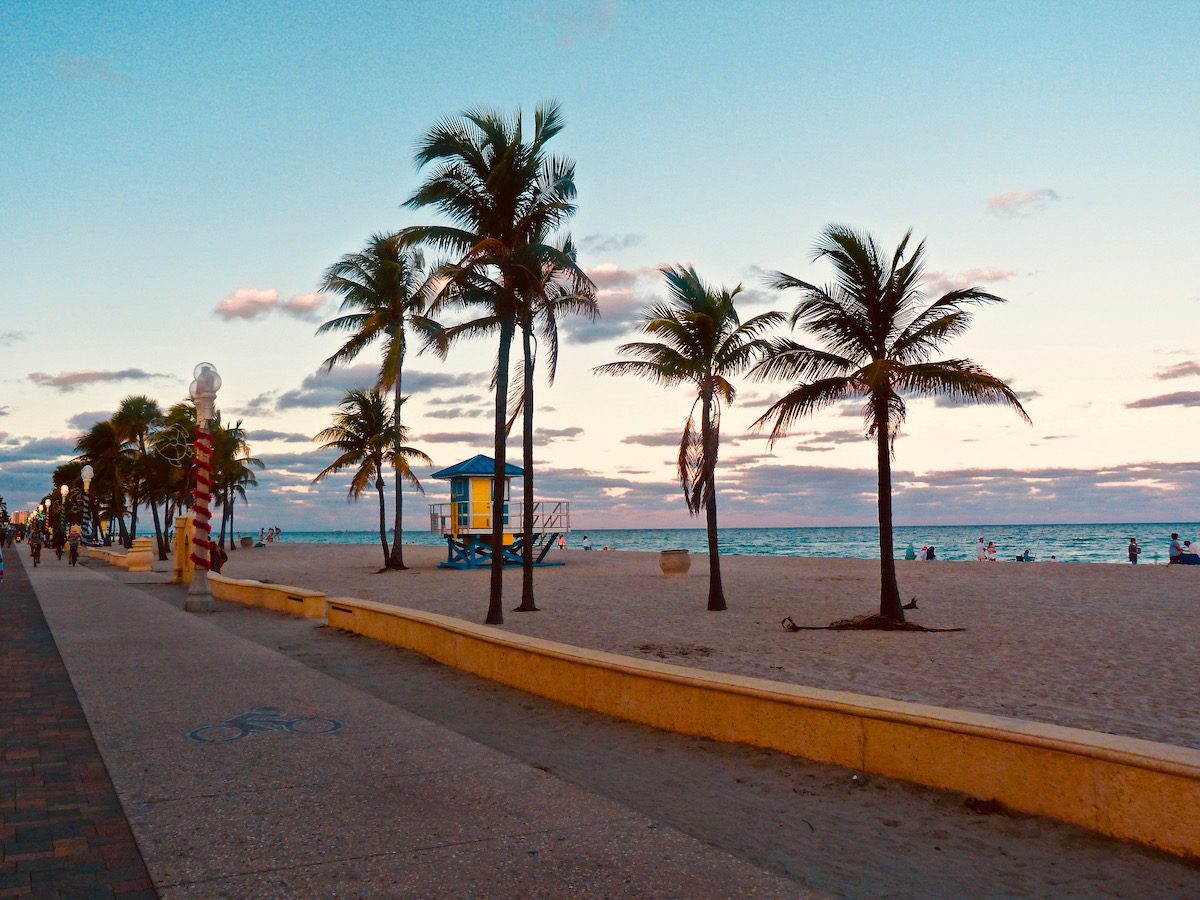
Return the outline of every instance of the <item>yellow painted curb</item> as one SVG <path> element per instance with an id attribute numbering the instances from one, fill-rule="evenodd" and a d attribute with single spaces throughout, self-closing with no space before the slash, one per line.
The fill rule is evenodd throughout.
<path id="1" fill-rule="evenodd" d="M 775 749 L 792 755 L 995 801 L 1010 809 L 1066 821 L 1109 836 L 1134 841 L 1185 857 L 1200 858 L 1200 750 L 1045 724 L 656 663 L 514 634 L 440 615 L 351 598 L 329 598 L 328 625 L 421 653 L 442 663 L 556 701 L 675 732 Z"/>
<path id="2" fill-rule="evenodd" d="M 325 616 L 326 597 L 324 593 L 285 585 L 248 580 L 235 579 L 211 571 L 208 575 L 209 590 L 215 598 L 273 610 L 304 618 L 319 619 Z"/>

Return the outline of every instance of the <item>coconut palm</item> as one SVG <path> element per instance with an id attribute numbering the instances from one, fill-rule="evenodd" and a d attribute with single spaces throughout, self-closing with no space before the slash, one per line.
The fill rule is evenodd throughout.
<path id="1" fill-rule="evenodd" d="M 889 259 L 871 236 L 840 225 L 830 225 L 815 246 L 814 259 L 827 259 L 835 268 L 834 283 L 823 288 L 778 271 L 768 282 L 776 289 L 799 289 L 803 295 L 789 318 L 792 326 L 804 325 L 825 347 L 814 349 L 787 338 L 774 339 L 752 371 L 755 377 L 796 381 L 796 385 L 757 420 L 756 427 L 772 424 L 771 443 L 778 441 L 799 418 L 850 399 L 861 397 L 867 436 L 876 439 L 878 474 L 878 509 L 881 561 L 880 619 L 885 624 L 905 621 L 896 578 L 892 529 L 891 461 L 896 437 L 906 415 L 905 397 L 945 396 L 959 403 L 1010 405 L 1026 422 L 1030 420 L 1012 388 L 967 358 L 931 359 L 949 340 L 965 332 L 972 321 L 971 306 L 1006 301 L 976 287 L 953 290 L 930 302 L 920 291 L 926 247 L 922 241 L 909 255 L 910 229 Z"/>
<path id="2" fill-rule="evenodd" d="M 438 164 L 407 203 L 410 208 L 435 207 L 454 224 L 408 228 L 401 233 L 407 242 L 428 244 L 453 256 L 453 262 L 438 269 L 443 281 L 434 305 L 445 306 L 471 300 L 487 305 L 486 328 L 498 334 L 498 348 L 494 368 L 495 405 L 494 484 L 503 485 L 506 462 L 506 417 L 512 340 L 517 329 L 520 305 L 536 294 L 544 260 L 555 260 L 566 270 L 575 264 L 548 240 L 574 211 L 574 164 L 547 154 L 545 145 L 564 128 L 558 104 L 543 104 L 536 109 L 532 136 L 526 141 L 519 112 L 510 118 L 490 110 L 470 110 L 458 118 L 439 122 L 422 138 L 416 157 L 419 167 Z M 487 624 L 503 624 L 502 590 L 503 492 L 496 490 L 493 497 L 491 544 L 493 548 Z"/>
<path id="3" fill-rule="evenodd" d="M 257 486 L 257 480 L 253 470 L 265 468 L 262 461 L 251 456 L 245 430 L 240 419 L 231 426 L 225 427 L 218 416 L 209 422 L 212 435 L 213 492 L 216 499 L 216 506 L 223 509 L 217 545 L 222 547 L 228 526 L 229 547 L 232 552 L 235 548 L 234 535 L 234 506 L 237 498 L 241 498 L 243 502 L 248 502 L 245 488 Z"/>
<path id="4" fill-rule="evenodd" d="M 93 483 L 89 493 L 93 506 L 92 513 L 93 521 L 100 522 L 102 516 L 117 519 L 121 532 L 121 542 L 125 540 L 125 525 L 123 516 L 125 492 L 124 483 L 131 463 L 128 444 L 124 441 L 111 420 L 96 423 L 77 440 L 76 449 L 81 455 L 76 460 L 81 463 L 90 463 L 94 470 Z M 111 545 L 112 535 L 105 530 L 105 543 Z"/>
<path id="5" fill-rule="evenodd" d="M 523 416 L 523 570 L 521 603 L 514 611 L 536 611 L 533 578 L 534 481 L 533 456 L 535 348 L 544 350 L 547 383 L 553 385 L 557 370 L 558 352 L 558 319 L 564 315 L 580 315 L 594 321 L 599 315 L 594 284 L 576 264 L 576 249 L 568 236 L 559 249 L 562 256 L 572 261 L 570 267 L 563 268 L 557 257 L 540 260 L 541 278 L 529 285 L 530 293 L 522 298 L 518 311 L 518 320 L 522 341 L 521 387 L 517 405 Z M 509 425 L 516 419 L 514 412 Z"/>
<path id="6" fill-rule="evenodd" d="M 685 384 L 694 387 L 697 393 L 684 426 L 677 463 L 678 476 L 689 512 L 697 516 L 703 508 L 706 515 L 710 578 L 707 610 L 726 610 L 719 558 L 715 475 L 718 453 L 722 403 L 732 404 L 737 393 L 729 378 L 742 373 L 767 346 L 759 334 L 785 320 L 781 313 L 771 311 L 741 322 L 734 304 L 741 287 L 715 290 L 703 283 L 693 268 L 667 267 L 662 269 L 671 297 L 669 302 L 656 304 L 642 314 L 642 332 L 659 340 L 622 344 L 617 351 L 633 358 L 596 367 L 596 373 L 610 375 L 637 375 L 666 386 Z M 696 406 L 700 407 L 699 431 L 695 421 Z"/>
<path id="7" fill-rule="evenodd" d="M 424 314 L 427 300 L 425 264 L 421 253 L 406 246 L 396 234 L 375 234 L 361 252 L 344 256 L 326 271 L 321 290 L 343 296 L 341 315 L 323 324 L 316 333 L 350 332 L 352 336 L 324 363 L 329 369 L 351 361 L 376 340 L 382 342 L 382 359 L 378 387 L 392 389 L 394 409 L 400 409 L 403 365 L 409 347 L 410 329 L 420 333 L 426 343 L 437 334 L 437 324 Z M 402 546 L 402 479 L 396 479 L 395 496 L 394 536 L 388 563 L 389 568 L 405 569 Z"/>
<path id="8" fill-rule="evenodd" d="M 403 445 L 407 437 L 406 429 L 398 425 L 393 411 L 377 388 L 367 391 L 356 389 L 346 394 L 334 419 L 334 424 L 318 433 L 313 440 L 324 442 L 321 449 L 337 450 L 339 454 L 332 463 L 315 476 L 314 483 L 347 469 L 355 468 L 347 497 L 356 501 L 372 484 L 379 494 L 379 527 L 385 570 L 390 561 L 387 533 L 384 464 L 392 466 L 398 475 L 423 493 L 420 483 L 410 467 L 410 460 L 431 464 L 430 458 L 419 450 Z"/>
<path id="9" fill-rule="evenodd" d="M 130 496 L 131 518 L 128 542 L 130 547 L 132 539 L 136 537 L 138 508 L 143 501 L 145 469 L 150 435 L 162 419 L 162 413 L 156 402 L 143 395 L 135 395 L 124 398 L 112 419 L 113 424 L 120 436 L 135 446 L 134 475 L 130 482 Z M 150 503 L 157 539 L 161 545 L 162 531 L 157 506 Z"/>

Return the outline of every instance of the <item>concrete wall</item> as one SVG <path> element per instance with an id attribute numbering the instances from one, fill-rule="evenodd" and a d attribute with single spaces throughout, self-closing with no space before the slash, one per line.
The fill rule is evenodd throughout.
<path id="1" fill-rule="evenodd" d="M 326 598 L 324 593 L 291 586 L 230 578 L 211 571 L 208 575 L 208 584 L 214 598 L 265 608 L 305 618 L 319 619 L 325 617 Z"/>

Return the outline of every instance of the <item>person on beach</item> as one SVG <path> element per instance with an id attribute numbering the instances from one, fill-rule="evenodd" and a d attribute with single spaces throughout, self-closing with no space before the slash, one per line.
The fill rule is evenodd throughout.
<path id="1" fill-rule="evenodd" d="M 977 547 L 977 561 L 983 561 L 987 560 L 986 549 L 982 535 L 978 540 Z"/>
<path id="2" fill-rule="evenodd" d="M 558 539 L 558 547 L 560 551 L 564 551 L 566 548 L 566 544 L 565 535 L 560 535 Z"/>
<path id="3" fill-rule="evenodd" d="M 1180 542 L 1178 533 L 1171 533 L 1171 539 L 1168 564 L 1179 564 L 1183 550 Z"/>
<path id="4" fill-rule="evenodd" d="M 997 550 L 993 542 L 989 541 L 986 546 L 985 551 L 985 557 L 987 561 L 993 562 L 997 562 Z"/>
<path id="5" fill-rule="evenodd" d="M 1129 562 L 1136 565 L 1138 562 L 1138 557 L 1141 553 L 1141 549 L 1138 545 L 1135 537 L 1131 536 L 1128 548 L 1128 554 Z"/>
<path id="6" fill-rule="evenodd" d="M 1034 557 L 1032 553 L 1031 548 L 1027 548 L 1022 555 L 1022 561 L 1029 562 L 1034 561 Z"/>
<path id="7" fill-rule="evenodd" d="M 919 561 L 927 561 L 928 557 L 928 546 L 924 544 L 915 558 Z"/>
<path id="8" fill-rule="evenodd" d="M 592 549 L 590 541 L 588 536 L 584 535 L 581 542 L 581 546 L 584 551 L 589 551 Z"/>

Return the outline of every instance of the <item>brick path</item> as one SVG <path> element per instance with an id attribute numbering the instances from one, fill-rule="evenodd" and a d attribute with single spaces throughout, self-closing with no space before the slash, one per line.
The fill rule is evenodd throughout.
<path id="1" fill-rule="evenodd" d="M 89 898 L 97 897 L 152 898 L 157 896 L 50 630 L 23 567 L 27 560 L 25 548 L 19 544 L 6 551 L 7 574 L 0 594 L 0 758 L 0 897 L 23 896 Z M 43 565 L 62 565 L 49 554 Z"/>

